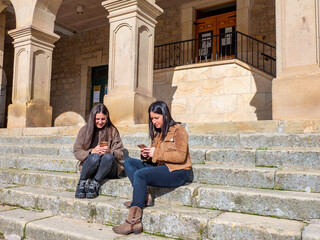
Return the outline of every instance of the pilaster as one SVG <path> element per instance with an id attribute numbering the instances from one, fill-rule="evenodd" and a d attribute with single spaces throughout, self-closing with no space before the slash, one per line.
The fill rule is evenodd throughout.
<path id="1" fill-rule="evenodd" d="M 10 31 L 9 35 L 13 37 L 14 41 L 15 54 L 14 61 L 13 86 L 12 103 L 8 109 L 8 128 L 25 127 L 46 127 L 51 126 L 52 118 L 52 108 L 50 105 L 50 89 L 51 81 L 52 59 L 52 53 L 54 46 L 54 42 L 58 40 L 59 36 L 55 34 L 33 26 L 30 26 L 25 28 L 17 29 Z"/>
<path id="2" fill-rule="evenodd" d="M 154 1 L 148 0 L 109 0 L 101 3 L 109 12 L 110 31 L 109 60 L 109 92 L 104 99 L 104 103 L 108 108 L 113 121 L 117 123 L 128 124 L 146 123 L 148 119 L 147 109 L 151 102 L 155 100 L 153 97 L 153 68 L 154 46 L 154 30 L 156 22 L 156 17 L 162 13 L 162 9 L 156 5 Z"/>

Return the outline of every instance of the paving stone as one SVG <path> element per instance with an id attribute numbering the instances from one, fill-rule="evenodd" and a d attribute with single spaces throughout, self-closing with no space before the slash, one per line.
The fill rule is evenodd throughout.
<path id="1" fill-rule="evenodd" d="M 28 211 L 21 209 L 15 209 L 8 211 L 0 212 L 0 232 L 8 234 L 8 233 L 16 235 L 23 237 L 24 235 L 24 226 L 29 222 L 38 219 L 40 219 L 52 216 L 52 214 L 43 212 L 29 211 Z"/>
<path id="2" fill-rule="evenodd" d="M 304 229 L 302 233 L 302 240 L 320 240 L 320 219 L 314 219 L 307 221 L 308 224 Z"/>

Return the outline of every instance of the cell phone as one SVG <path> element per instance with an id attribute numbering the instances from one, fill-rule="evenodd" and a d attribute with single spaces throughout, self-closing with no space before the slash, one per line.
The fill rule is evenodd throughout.
<path id="1" fill-rule="evenodd" d="M 139 144 L 138 147 L 141 149 L 146 148 L 148 147 L 144 144 Z"/>
<path id="2" fill-rule="evenodd" d="M 100 145 L 101 147 L 108 146 L 108 142 L 106 141 L 102 141 Z"/>

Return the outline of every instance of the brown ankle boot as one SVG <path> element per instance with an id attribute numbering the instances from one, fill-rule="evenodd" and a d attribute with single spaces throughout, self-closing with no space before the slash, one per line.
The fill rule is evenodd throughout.
<path id="1" fill-rule="evenodd" d="M 145 207 L 153 206 L 154 205 L 152 197 L 150 193 L 147 193 L 145 201 L 144 206 Z M 126 201 L 125 203 L 124 201 L 124 206 L 128 207 L 129 208 L 130 208 L 132 201 Z"/>
<path id="2" fill-rule="evenodd" d="M 129 233 L 140 234 L 143 230 L 143 228 L 141 220 L 142 214 L 142 209 L 136 206 L 134 206 L 129 209 L 129 211 L 128 216 L 124 223 L 118 226 L 113 227 L 113 231 L 116 233 L 126 235 L 131 234 Z"/>

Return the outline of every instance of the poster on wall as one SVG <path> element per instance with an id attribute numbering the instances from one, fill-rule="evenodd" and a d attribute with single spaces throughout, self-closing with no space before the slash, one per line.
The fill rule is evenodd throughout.
<path id="1" fill-rule="evenodd" d="M 96 86 L 94 86 L 93 97 L 93 106 L 94 106 L 99 103 L 100 103 L 100 86 L 98 85 Z"/>
<path id="2" fill-rule="evenodd" d="M 199 33 L 199 45 L 198 49 L 199 53 L 199 59 L 204 59 L 211 58 L 212 53 L 213 41 L 212 42 L 213 31 L 209 31 L 207 32 Z"/>

